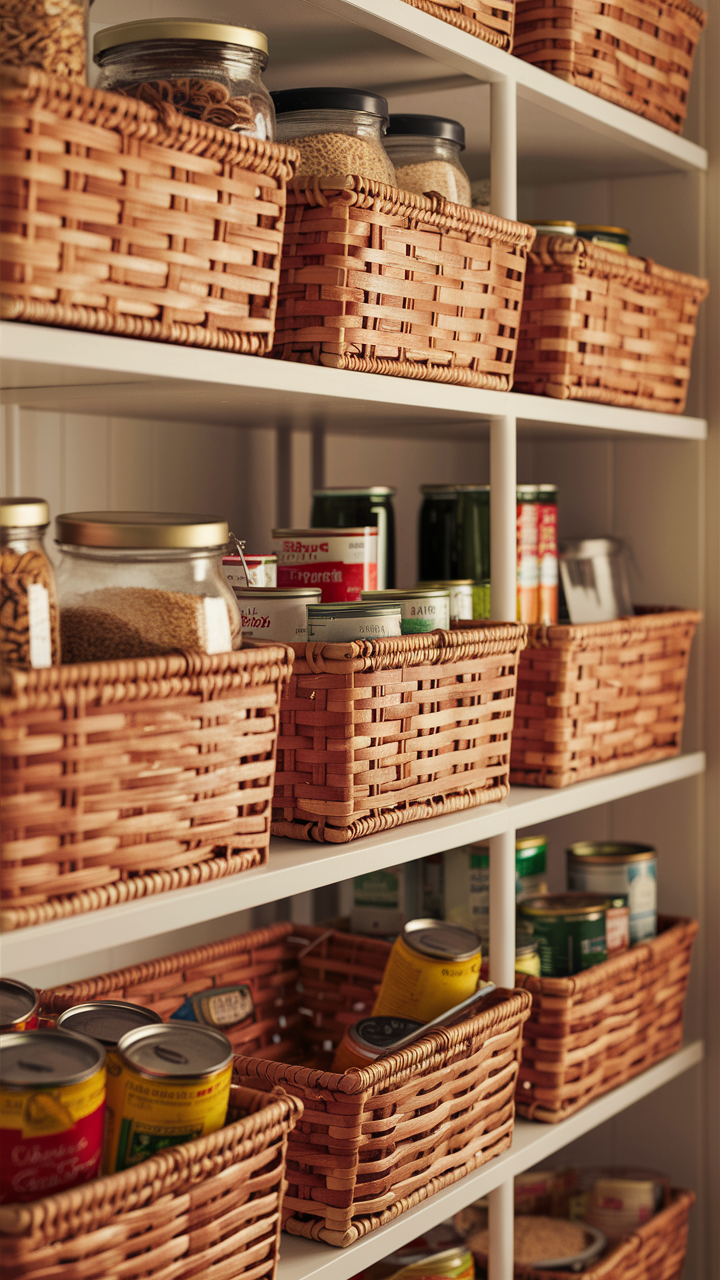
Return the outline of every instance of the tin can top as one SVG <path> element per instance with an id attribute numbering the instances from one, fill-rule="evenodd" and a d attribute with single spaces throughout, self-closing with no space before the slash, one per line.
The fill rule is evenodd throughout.
<path id="1" fill-rule="evenodd" d="M 587 916 L 600 915 L 610 907 L 610 899 L 600 894 L 573 892 L 543 895 L 524 900 L 518 903 L 518 910 L 521 914 L 533 917 Z"/>
<path id="2" fill-rule="evenodd" d="M 15 1090 L 39 1089 L 44 1090 L 80 1083 L 96 1074 L 104 1065 L 106 1056 L 104 1047 L 85 1035 L 66 1030 L 42 1029 L 3 1034 L 0 1038 L 0 1072 L 3 1088 Z"/>
<path id="3" fill-rule="evenodd" d="M 480 953 L 480 940 L 472 931 L 460 925 L 433 919 L 418 919 L 407 922 L 402 931 L 402 938 L 411 949 L 428 956 L 459 961 L 471 959 Z"/>
<path id="4" fill-rule="evenodd" d="M 516 839 L 516 852 L 542 849 L 546 850 L 548 842 L 548 836 L 544 834 L 523 837 Z"/>
<path id="5" fill-rule="evenodd" d="M 651 861 L 655 859 L 656 852 L 653 846 L 641 843 L 619 842 L 577 842 L 566 849 L 568 858 L 579 862 L 600 865 L 614 865 L 618 863 Z"/>
<path id="6" fill-rule="evenodd" d="M 349 537 L 363 536 L 378 537 L 378 526 L 360 526 L 358 527 L 339 527 L 272 529 L 272 537 L 277 539 L 282 538 L 299 537 L 316 538 L 320 536 L 331 537 Z"/>
<path id="7" fill-rule="evenodd" d="M 395 588 L 371 590 L 362 590 L 361 595 L 361 600 L 371 602 L 386 602 L 391 603 L 402 600 L 416 598 L 445 599 L 449 598 L 448 590 L 436 587 L 419 586 L 410 588 Z"/>
<path id="8" fill-rule="evenodd" d="M 388 618 L 401 617 L 400 605 L 388 603 L 372 603 L 363 599 L 357 602 L 346 602 L 308 605 L 308 620 L 331 619 L 337 617 L 383 617 Z"/>
<path id="9" fill-rule="evenodd" d="M 104 1000 L 80 1004 L 72 1007 L 62 1013 L 56 1022 L 57 1029 L 75 1031 L 90 1037 L 106 1047 L 114 1048 L 124 1035 L 137 1027 L 162 1023 L 160 1016 L 153 1010 L 129 1002 Z"/>
<path id="10" fill-rule="evenodd" d="M 288 588 L 258 587 L 237 587 L 234 592 L 239 599 L 259 599 L 263 600 L 284 599 L 304 599 L 308 601 L 321 601 L 321 588 L 304 588 L 298 587 Z"/>
<path id="11" fill-rule="evenodd" d="M 12 1029 L 12 1024 L 22 1020 L 30 1015 L 37 1006 L 37 996 L 35 990 L 29 986 L 16 980 L 3 978 L 0 981 L 0 1028 Z"/>
<path id="12" fill-rule="evenodd" d="M 182 1023 L 164 1023 L 159 1025 L 140 1027 L 126 1033 L 118 1044 L 118 1051 L 126 1062 L 142 1074 L 151 1078 L 183 1077 L 192 1078 L 213 1074 L 230 1065 L 233 1056 L 230 1041 L 223 1033 L 213 1028 Z"/>
<path id="13" fill-rule="evenodd" d="M 532 956 L 537 955 L 537 944 L 533 941 L 528 941 L 524 939 L 521 941 L 517 941 L 515 953 L 517 958 Z"/>
<path id="14" fill-rule="evenodd" d="M 350 1027 L 350 1035 L 358 1043 L 363 1046 L 367 1046 L 380 1051 L 391 1047 L 400 1040 L 423 1025 L 420 1021 L 403 1017 L 385 1016 L 377 1016 L 360 1019 L 357 1023 Z"/>

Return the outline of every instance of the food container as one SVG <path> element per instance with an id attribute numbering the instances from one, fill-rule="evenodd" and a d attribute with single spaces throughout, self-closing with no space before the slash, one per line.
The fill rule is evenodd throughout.
<path id="1" fill-rule="evenodd" d="M 31 498 L 0 498 L 0 658 L 2 662 L 25 668 L 47 668 L 60 662 L 60 644 L 55 573 L 44 549 L 43 536 L 49 522 L 49 507 L 44 500 Z"/>
<path id="2" fill-rule="evenodd" d="M 450 621 L 473 620 L 473 579 L 467 579 L 451 579 L 443 581 L 426 581 L 418 582 L 417 586 L 425 588 L 437 588 L 447 591 L 449 597 Z"/>
<path id="3" fill-rule="evenodd" d="M 0 1036 L 0 1128 L 3 1138 L 0 1159 L 0 1202 L 24 1202 L 69 1189 L 98 1176 L 102 1153 L 106 1089 L 105 1048 L 86 1036 L 67 1031 L 44 1029 L 12 1033 Z"/>
<path id="4" fill-rule="evenodd" d="M 163 1022 L 160 1016 L 151 1010 L 139 1005 L 119 1000 L 98 1000 L 75 1005 L 61 1013 L 55 1024 L 56 1029 L 77 1032 L 91 1038 L 104 1046 L 107 1051 L 115 1050 L 119 1041 L 126 1033 L 139 1027 Z M 108 1052 L 108 1069 L 110 1070 L 110 1052 Z"/>
<path id="5" fill-rule="evenodd" d="M 417 194 L 439 194 L 452 202 L 468 206 L 472 205 L 470 181 L 460 161 L 460 154 L 465 148 L 465 129 L 461 123 L 447 118 L 431 115 L 395 113 L 390 116 L 385 146 L 395 169 L 395 182 L 398 187 Z"/>
<path id="6" fill-rule="evenodd" d="M 563 589 L 571 623 L 576 624 L 612 621 L 622 616 L 632 616 L 633 610 L 627 577 L 624 543 L 618 539 L 608 538 L 564 540 L 560 548 L 560 571 Z"/>
<path id="7" fill-rule="evenodd" d="M 178 649 L 217 654 L 241 647 L 241 618 L 236 598 L 223 573 L 222 556 L 228 537 L 227 523 L 213 517 L 135 512 L 85 512 L 60 515 L 56 522 L 61 561 L 58 572 L 60 627 L 65 663 L 150 657 Z"/>
<path id="8" fill-rule="evenodd" d="M 539 599 L 539 621 L 541 625 L 552 625 L 558 623 L 558 581 L 559 577 L 558 558 L 558 521 L 557 486 L 550 484 L 537 485 L 538 523 Z"/>
<path id="9" fill-rule="evenodd" d="M 309 605 L 320 604 L 321 592 L 319 588 L 288 588 L 268 588 L 236 589 L 235 593 L 241 612 L 243 640 L 252 640 L 262 643 L 266 641 L 280 641 L 284 643 L 307 641 L 307 609 Z"/>
<path id="10" fill-rule="evenodd" d="M 0 64 L 17 67 L 36 67 L 49 74 L 79 81 L 84 85 L 86 80 L 87 19 L 88 7 L 87 0 L 2 0 L 0 11 Z"/>
<path id="11" fill-rule="evenodd" d="M 537 235 L 565 235 L 573 238 L 577 233 L 577 225 L 574 221 L 564 220 L 555 221 L 541 220 L 528 220 L 528 223 L 535 228 Z"/>
<path id="12" fill-rule="evenodd" d="M 393 944 L 372 1014 L 411 1018 L 426 1023 L 471 996 L 476 991 L 480 978 L 481 954 L 479 938 L 467 928 L 447 922 L 428 919 L 409 921 Z"/>
<path id="13" fill-rule="evenodd" d="M 277 118 L 277 140 L 298 149 L 301 157 L 297 176 L 343 177 L 348 174 L 393 185 L 395 181 L 394 168 L 382 142 L 388 121 L 388 107 L 385 97 L 356 89 L 320 87 L 276 91 L 272 94 Z"/>
<path id="14" fill-rule="evenodd" d="M 600 842 L 578 842 L 566 849 L 568 889 L 582 892 L 624 896 L 629 906 L 629 940 L 631 945 L 657 935 L 657 860 L 654 847 L 639 843 Z"/>
<path id="15" fill-rule="evenodd" d="M 577 235 L 581 238 L 603 247 L 615 250 L 626 255 L 628 254 L 631 237 L 629 230 L 617 227 L 597 225 L 579 225 L 577 227 Z"/>
<path id="16" fill-rule="evenodd" d="M 348 1028 L 335 1053 L 332 1065 L 333 1072 L 343 1072 L 353 1066 L 364 1066 L 374 1061 L 384 1053 L 389 1052 L 396 1043 L 423 1026 L 422 1022 L 412 1019 L 397 1017 L 371 1017 L 361 1019 Z"/>
<path id="17" fill-rule="evenodd" d="M 167 105 L 194 119 L 266 141 L 274 140 L 274 108 L 261 76 L 268 63 L 268 39 L 262 32 L 219 22 L 172 18 L 149 18 L 103 28 L 94 36 L 94 59 L 100 69 L 98 86 L 145 102 L 161 110 Z"/>
<path id="18" fill-rule="evenodd" d="M 353 603 L 325 604 L 309 605 L 307 611 L 307 638 L 309 642 L 330 643 L 368 639 L 375 640 L 400 636 L 402 632 L 402 613 L 399 605 L 384 603 L 371 603 L 364 601 Z"/>
<path id="19" fill-rule="evenodd" d="M 522 940 L 517 942 L 515 956 L 515 971 L 538 977 L 541 975 L 541 964 L 539 951 L 536 943 Z"/>
<path id="20" fill-rule="evenodd" d="M 390 938 L 394 938 L 407 922 L 420 914 L 420 866 L 415 862 L 407 862 L 400 865 L 369 872 L 365 872 L 352 879 L 352 904 L 350 912 L 350 925 L 353 933 Z"/>
<path id="21" fill-rule="evenodd" d="M 590 1190 L 586 1197 L 586 1209 L 583 1215 L 588 1223 L 602 1231 L 610 1243 L 616 1243 L 635 1231 L 653 1218 L 669 1198 L 668 1180 L 664 1176 L 641 1170 L 610 1170 L 588 1171 L 583 1178 L 585 1185 L 592 1178 Z"/>
<path id="22" fill-rule="evenodd" d="M 451 1223 L 445 1222 L 433 1228 L 366 1270 L 363 1280 L 413 1280 L 475 1280 L 475 1267 L 473 1256 L 467 1245 L 458 1234 Z"/>
<path id="23" fill-rule="evenodd" d="M 538 486 L 534 485 L 519 485 L 517 489 L 517 620 L 533 625 L 539 621 L 540 596 L 539 583 L 539 504 Z"/>
<path id="24" fill-rule="evenodd" d="M 362 592 L 362 599 L 371 603 L 384 603 L 397 604 L 401 611 L 401 635 L 429 632 L 438 629 L 448 630 L 450 626 L 450 601 L 448 592 L 440 588 L 408 588 L 383 591 Z"/>
<path id="25" fill-rule="evenodd" d="M 526 927 L 531 927 L 540 955 L 542 976 L 557 977 L 569 976 L 603 962 L 607 959 L 606 933 L 606 912 L 610 904 L 609 899 L 598 894 L 582 893 L 564 893 L 530 898 L 518 904 L 518 915 Z"/>
<path id="26" fill-rule="evenodd" d="M 514 1228 L 513 1257 L 516 1267 L 533 1268 L 539 1271 L 554 1271 L 581 1272 L 601 1254 L 607 1243 L 602 1232 L 584 1222 L 572 1222 L 565 1219 L 539 1215 L 523 1214 L 515 1217 Z M 469 1237 L 468 1242 L 477 1261 L 485 1267 L 489 1261 L 489 1231 L 486 1227 Z"/>
<path id="27" fill-rule="evenodd" d="M 473 930 L 478 935 L 485 951 L 489 944 L 489 895 L 490 861 L 489 847 L 485 844 L 474 844 L 445 852 L 444 857 L 444 917 Z M 538 835 L 516 839 L 516 902 L 547 892 L 546 869 L 547 836 Z"/>
<path id="28" fill-rule="evenodd" d="M 38 1001 L 36 991 L 26 984 L 16 980 L 7 978 L 0 978 L 0 1034 L 35 1029 L 38 1024 Z"/>
<path id="29" fill-rule="evenodd" d="M 362 590 L 377 589 L 378 529 L 375 525 L 349 528 L 273 529 L 272 534 L 273 545 L 278 558 L 278 587 L 283 588 L 312 587 L 321 589 L 323 603 L 360 601 Z"/>
<path id="30" fill-rule="evenodd" d="M 371 486 L 364 488 L 335 487 L 313 490 L 311 521 L 313 527 L 328 528 L 360 527 L 376 525 L 378 529 L 378 557 L 377 588 L 388 589 L 395 587 L 395 520 L 393 502 L 396 490 L 387 486 Z"/>
<path id="31" fill-rule="evenodd" d="M 424 581 L 450 579 L 471 579 L 473 583 L 473 619 L 487 619 L 490 614 L 490 485 L 422 485 L 421 490 L 423 497 L 419 520 L 419 580 Z"/>
<path id="32" fill-rule="evenodd" d="M 606 911 L 606 947 L 608 959 L 627 950 L 630 945 L 630 914 L 627 895 L 610 896 L 609 905 Z M 569 886 L 572 892 L 574 886 Z"/>
<path id="33" fill-rule="evenodd" d="M 253 588 L 277 588 L 277 557 L 273 554 L 251 554 L 243 551 L 242 553 L 224 555 L 222 562 L 226 579 L 237 595 L 238 589 Z"/>

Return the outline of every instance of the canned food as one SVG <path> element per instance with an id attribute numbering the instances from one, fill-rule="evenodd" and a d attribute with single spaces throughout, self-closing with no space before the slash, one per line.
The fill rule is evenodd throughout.
<path id="1" fill-rule="evenodd" d="M 402 1276 L 402 1280 L 474 1280 L 475 1270 L 473 1254 L 451 1223 L 441 1223 L 368 1269 L 363 1280 L 393 1280 Z"/>
<path id="2" fill-rule="evenodd" d="M 222 1029 L 235 1027 L 255 1020 L 255 1010 L 253 997 L 250 987 L 244 983 L 220 987 L 213 987 L 187 996 L 181 1005 L 171 1015 L 171 1020 L 188 1021 Z"/>
<path id="3" fill-rule="evenodd" d="M 278 587 L 283 588 L 314 587 L 321 589 L 323 603 L 360 601 L 362 590 L 377 590 L 378 528 L 369 526 L 351 528 L 273 529 L 273 543 L 278 559 Z"/>
<path id="4" fill-rule="evenodd" d="M 629 246 L 631 239 L 631 233 L 627 228 L 589 224 L 583 224 L 577 226 L 577 234 L 581 238 L 603 247 L 615 250 L 626 255 L 629 253 Z"/>
<path id="5" fill-rule="evenodd" d="M 418 915 L 420 869 L 417 863 L 409 862 L 402 865 L 364 873 L 353 879 L 353 896 L 350 916 L 351 932 L 358 934 L 395 937 L 407 921 Z"/>
<path id="6" fill-rule="evenodd" d="M 558 583 L 559 579 L 557 530 L 558 524 L 557 491 L 556 485 L 538 485 L 538 549 L 539 571 L 539 622 L 544 625 L 555 625 L 558 620 Z"/>
<path id="7" fill-rule="evenodd" d="M 547 893 L 546 866 L 548 837 L 542 834 L 518 838 L 516 842 L 516 898 L 518 902 L 525 898 Z"/>
<path id="8" fill-rule="evenodd" d="M 535 228 L 538 235 L 563 235 L 571 237 L 575 237 L 577 233 L 577 225 L 574 221 L 566 220 L 548 220 L 532 221 L 528 223 Z"/>
<path id="9" fill-rule="evenodd" d="M 627 896 L 620 895 L 610 899 L 610 904 L 606 912 L 606 945 L 608 958 L 625 951 L 629 948 L 630 944 L 629 910 Z"/>
<path id="10" fill-rule="evenodd" d="M 489 943 L 489 898 L 490 866 L 489 847 L 484 843 L 445 852 L 444 857 L 444 917 L 473 930 L 480 940 L 483 949 L 487 950 Z M 547 892 L 546 867 L 547 836 L 522 837 L 516 841 L 516 901 Z"/>
<path id="11" fill-rule="evenodd" d="M 625 897 L 629 908 L 629 940 L 631 945 L 657 935 L 657 860 L 654 848 L 643 843 L 611 842 L 578 842 L 566 850 L 568 883 L 569 889 L 585 892 Z"/>
<path id="12" fill-rule="evenodd" d="M 0 1040 L 0 1202 L 32 1201 L 89 1181 L 98 1176 L 102 1153 L 106 1086 L 105 1049 L 89 1037 L 65 1030 L 43 1029 L 6 1034 Z"/>
<path id="13" fill-rule="evenodd" d="M 538 521 L 539 517 L 538 488 L 534 485 L 517 486 L 517 620 L 533 625 L 539 621 L 539 532 Z"/>
<path id="14" fill-rule="evenodd" d="M 444 581 L 426 581 L 418 582 L 417 586 L 423 588 L 438 588 L 448 592 L 449 598 L 451 620 L 472 620 L 474 616 L 473 609 L 473 579 L 449 579 Z"/>
<path id="15" fill-rule="evenodd" d="M 386 1015 L 416 1019 L 424 1024 L 473 995 L 480 980 L 481 954 L 479 939 L 470 930 L 456 924 L 430 919 L 418 919 L 407 923 L 393 945 L 384 973 L 379 992 L 371 1016 Z"/>
<path id="16" fill-rule="evenodd" d="M 139 1027 L 123 1036 L 117 1047 L 117 1060 L 108 1065 L 108 1099 L 109 1121 L 103 1161 L 103 1172 L 111 1173 L 139 1163 L 164 1149 L 216 1131 L 225 1123 L 230 1090 L 233 1054 L 229 1040 L 223 1033 L 213 1028 L 185 1023 L 165 1023 L 158 1026 Z"/>
<path id="17" fill-rule="evenodd" d="M 362 599 L 371 603 L 384 603 L 397 604 L 401 611 L 401 631 L 403 635 L 408 634 L 426 633 L 438 629 L 450 629 L 450 614 L 449 593 L 445 590 L 434 588 L 409 588 L 386 591 L 362 592 Z"/>
<path id="18" fill-rule="evenodd" d="M 38 999 L 35 990 L 26 984 L 13 979 L 1 978 L 0 983 L 0 1033 L 17 1032 L 36 1028 L 38 1024 Z"/>
<path id="19" fill-rule="evenodd" d="M 516 946 L 515 971 L 524 973 L 531 976 L 541 976 L 541 966 L 540 955 L 537 946 L 534 942 L 520 941 Z"/>
<path id="20" fill-rule="evenodd" d="M 386 486 L 371 486 L 364 488 L 326 488 L 313 490 L 313 500 L 311 522 L 312 526 L 340 528 L 377 525 L 378 533 L 378 560 L 377 589 L 388 589 L 395 587 L 395 521 L 393 503 L 396 489 Z"/>
<path id="21" fill-rule="evenodd" d="M 308 641 L 326 643 L 398 637 L 402 634 L 402 618 L 400 605 L 374 604 L 362 601 L 357 603 L 309 605 L 307 611 Z"/>
<path id="22" fill-rule="evenodd" d="M 563 977 L 572 975 L 606 960 L 606 912 L 610 904 L 608 898 L 596 894 L 582 893 L 565 893 L 528 899 L 518 904 L 518 914 L 531 929 L 540 954 L 542 976 Z"/>
<path id="23" fill-rule="evenodd" d="M 277 584 L 277 556 L 273 554 L 253 554 L 245 552 L 242 554 L 229 554 L 224 556 L 222 561 L 226 578 L 234 590 L 250 588 L 275 588 Z"/>
<path id="24" fill-rule="evenodd" d="M 415 1020 L 401 1017 L 367 1017 L 349 1027 L 336 1051 L 332 1066 L 334 1072 L 343 1072 L 351 1067 L 366 1065 L 392 1049 L 393 1045 L 404 1038 L 412 1032 L 421 1028 L 423 1024 Z"/>
<path id="25" fill-rule="evenodd" d="M 235 588 L 235 594 L 241 611 L 243 640 L 272 641 L 284 643 L 300 643 L 307 640 L 307 606 L 320 603 L 321 593 L 319 588 L 272 589 L 268 588 Z"/>
<path id="26" fill-rule="evenodd" d="M 662 1204 L 662 1180 L 656 1180 L 651 1177 L 609 1176 L 595 1180 L 589 1195 L 586 1219 L 590 1225 L 602 1231 L 610 1243 L 614 1243 L 633 1233 L 656 1213 Z"/>
<path id="27" fill-rule="evenodd" d="M 101 1000 L 73 1006 L 61 1013 L 56 1022 L 56 1029 L 78 1032 L 96 1040 L 108 1050 L 114 1050 L 122 1037 L 128 1032 L 142 1026 L 162 1023 L 162 1019 L 155 1011 L 132 1003 L 121 1001 Z"/>

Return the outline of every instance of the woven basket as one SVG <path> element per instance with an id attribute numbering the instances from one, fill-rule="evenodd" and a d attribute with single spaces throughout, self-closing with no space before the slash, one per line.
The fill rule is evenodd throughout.
<path id="1" fill-rule="evenodd" d="M 511 755 L 510 783 L 557 788 L 677 755 L 680 751 L 685 704 L 684 697 L 691 642 L 702 615 L 693 609 L 647 613 L 606 623 L 529 627 L 528 643 L 520 662 Z"/>
<path id="2" fill-rule="evenodd" d="M 567 978 L 549 978 L 516 974 L 516 984 L 532 994 L 532 1013 L 524 1032 L 523 1053 L 516 1098 L 518 1113 L 530 1119 L 556 1124 L 585 1107 L 591 1100 L 612 1090 L 682 1048 L 683 1014 L 691 963 L 691 949 L 699 925 L 694 920 L 660 916 L 657 937 L 635 945 L 622 954 Z"/>
<path id="3" fill-rule="evenodd" d="M 687 0 L 623 0 L 622 4 L 608 0 L 549 0 L 541 5 L 535 0 L 518 0 L 512 53 L 568 82 L 633 111 L 679 134 L 683 131 L 695 47 L 706 21 L 706 13 Z"/>
<path id="4" fill-rule="evenodd" d="M 299 1123 L 289 1140 L 285 1226 L 289 1232 L 344 1247 L 464 1176 L 510 1146 L 514 1121 L 514 1090 L 521 1048 L 522 1028 L 532 1001 L 526 991 L 498 991 L 488 998 L 489 1008 L 451 1029 L 433 1032 L 409 1048 L 362 1069 L 353 1068 L 340 1075 L 329 1071 L 333 1050 L 349 1025 L 370 1012 L 390 950 L 389 943 L 317 927 L 284 923 L 40 994 L 41 1009 L 56 1013 L 82 1000 L 117 997 L 152 1007 L 166 1019 L 190 992 L 237 983 L 247 983 L 254 997 L 256 1021 L 228 1032 L 237 1053 L 236 1068 L 247 1085 L 265 1090 L 278 1086 L 305 1102 L 306 1123 Z"/>
<path id="5" fill-rule="evenodd" d="M 529 258 L 515 375 L 515 390 L 564 399 L 576 399 L 668 413 L 682 413 L 685 408 L 698 310 L 709 289 L 706 281 L 572 237 L 540 236 Z"/>
<path id="6" fill-rule="evenodd" d="M 239 872 L 266 863 L 280 692 L 291 670 L 292 650 L 278 646 L 212 656 L 180 652 L 161 658 L 57 667 L 34 671 L 5 670 L 0 710 L 2 882 L 0 919 L 4 930 L 40 923 Z"/>
<path id="7" fill-rule="evenodd" d="M 440 631 L 380 641 L 297 645 L 292 677 L 282 700 L 272 830 L 274 835 L 341 843 L 417 820 L 504 799 L 508 793 L 508 776 L 515 690 L 520 652 L 525 642 L 525 625 L 481 625 L 460 634 Z"/>
<path id="8" fill-rule="evenodd" d="M 441 20 L 502 49 L 510 50 L 512 45 L 515 8 L 515 0 L 496 0 L 492 3 L 475 0 L 471 3 L 460 0 L 405 0 L 412 6 Z"/>
<path id="9" fill-rule="evenodd" d="M 293 361 L 508 391 L 512 385 L 527 253 L 535 234 L 532 228 L 452 203 L 440 196 L 424 197 L 358 177 L 316 178 L 294 178 L 288 197 L 274 356 Z"/>
<path id="10" fill-rule="evenodd" d="M 288 1135 L 302 1113 L 302 1104 L 278 1090 L 274 1098 L 244 1087 L 233 1087 L 229 1112 L 249 1113 L 215 1133 L 170 1149 L 132 1168 L 29 1204 L 0 1206 L 1 1280 L 35 1280 L 40 1277 L 62 1276 L 64 1280 L 108 1280 L 123 1276 L 138 1280 L 203 1280 L 214 1276 L 221 1280 L 272 1280 L 276 1274 Z"/>
<path id="11" fill-rule="evenodd" d="M 186 118 L 168 107 L 162 115 L 142 102 L 29 69 L 22 71 L 3 70 L 0 94 L 5 117 L 0 135 L 4 176 L 1 211 L 0 316 L 7 318 L 239 352 L 266 353 L 272 345 L 287 180 L 294 170 L 297 152 Z"/>

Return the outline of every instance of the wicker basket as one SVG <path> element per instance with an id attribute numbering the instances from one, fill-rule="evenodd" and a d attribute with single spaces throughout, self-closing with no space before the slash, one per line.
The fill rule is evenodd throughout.
<path id="1" fill-rule="evenodd" d="M 1 1280 L 34 1280 L 51 1275 L 69 1280 L 107 1280 L 122 1277 L 163 1280 L 204 1280 L 213 1276 L 227 1280 L 272 1280 L 276 1274 L 288 1135 L 302 1113 L 302 1104 L 278 1090 L 274 1097 L 243 1087 L 232 1088 L 230 1113 L 246 1114 L 215 1133 L 169 1149 L 128 1170 L 28 1204 L 0 1206 Z"/>
<path id="2" fill-rule="evenodd" d="M 514 1090 L 521 1048 L 522 1028 L 532 1002 L 527 992 L 495 991 L 484 1011 L 451 1029 L 429 1033 L 423 1040 L 364 1069 L 351 1069 L 341 1075 L 329 1072 L 332 1053 L 348 1025 L 370 1011 L 391 948 L 386 942 L 315 927 L 283 924 L 40 994 L 42 1010 L 58 1012 L 79 1001 L 103 997 L 127 999 L 151 1007 L 167 1019 L 188 993 L 217 985 L 247 983 L 255 1000 L 255 1020 L 228 1033 L 239 1056 L 235 1064 L 245 1084 L 265 1090 L 278 1086 L 305 1102 L 307 1122 L 298 1125 L 289 1140 L 285 1228 L 290 1232 L 344 1247 L 470 1172 L 510 1146 L 514 1121 Z"/>
<path id="3" fill-rule="evenodd" d="M 493 0 L 492 4 L 484 0 L 474 0 L 470 3 L 465 0 L 405 0 L 412 6 L 502 49 L 508 50 L 512 47 L 515 6 L 515 0 Z"/>
<path id="4" fill-rule="evenodd" d="M 333 367 L 504 390 L 512 386 L 527 253 L 535 234 L 532 228 L 445 201 L 441 196 L 424 197 L 355 177 L 293 179 L 288 199 L 274 355 L 283 359 Z"/>
<path id="5" fill-rule="evenodd" d="M 555 1124 L 585 1107 L 593 1099 L 613 1089 L 682 1048 L 683 1014 L 691 963 L 691 949 L 699 925 L 693 920 L 660 916 L 657 936 L 607 961 L 567 978 L 534 977 L 517 973 L 516 984 L 532 994 L 532 1015 L 525 1028 L 522 1060 L 516 1096 L 517 1112 L 527 1118 Z"/>
<path id="6" fill-rule="evenodd" d="M 525 625 L 482 625 L 461 634 L 441 631 L 380 641 L 297 645 L 293 674 L 282 701 L 272 831 L 274 835 L 341 843 L 413 821 L 504 799 L 508 793 L 508 775 L 515 689 L 520 652 L 525 642 Z"/>
<path id="7" fill-rule="evenodd" d="M 706 21 L 706 13 L 687 0 L 623 0 L 622 4 L 608 0 L 553 0 L 539 5 L 536 0 L 518 0 L 512 53 L 567 81 L 681 134 L 687 110 L 687 101 L 695 47 Z"/>
<path id="8" fill-rule="evenodd" d="M 694 633 L 702 615 L 690 609 L 643 614 L 606 623 L 529 628 L 528 646 L 521 656 L 512 742 L 510 781 L 514 784 L 559 787 L 674 756 L 680 753 L 685 704 L 684 695 L 690 650 Z"/>
<path id="9" fill-rule="evenodd" d="M 2 769 L 0 829 L 3 861 L 1 925 L 6 930 L 39 923 L 244 871 L 267 861 L 280 692 L 291 670 L 292 650 L 278 646 L 212 656 L 182 653 L 152 659 L 67 666 L 27 672 L 6 668 L 0 707 Z"/>
<path id="10" fill-rule="evenodd" d="M 564 399 L 576 399 L 668 413 L 682 413 L 685 407 L 698 310 L 709 288 L 706 281 L 572 237 L 540 236 L 529 260 L 516 366 L 515 390 Z"/>
<path id="11" fill-rule="evenodd" d="M 0 316 L 7 318 L 239 352 L 266 353 L 272 344 L 287 181 L 294 169 L 297 152 L 192 120 L 169 108 L 162 114 L 142 102 L 32 70 L 3 70 L 0 92 L 4 114 L 1 138 L 3 167 L 2 238 Z"/>

